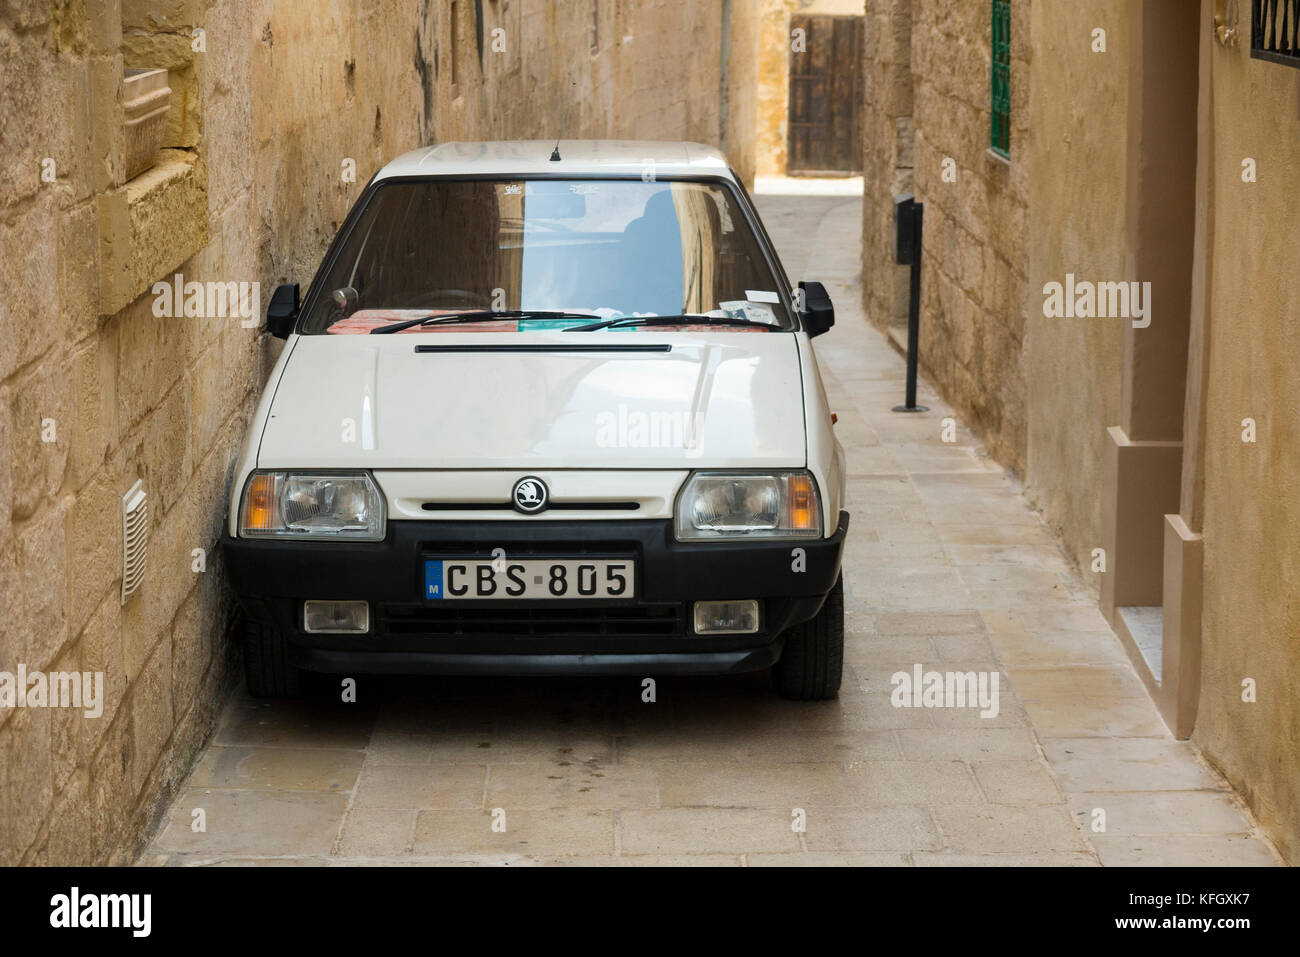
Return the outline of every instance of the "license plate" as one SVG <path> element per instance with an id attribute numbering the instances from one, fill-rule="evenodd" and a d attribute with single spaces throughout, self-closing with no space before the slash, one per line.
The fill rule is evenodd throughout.
<path id="1" fill-rule="evenodd" d="M 572 560 L 566 559 L 490 560 L 426 559 L 424 565 L 424 596 L 427 600 L 590 599 L 626 599 L 634 596 L 635 563 L 630 560 Z"/>

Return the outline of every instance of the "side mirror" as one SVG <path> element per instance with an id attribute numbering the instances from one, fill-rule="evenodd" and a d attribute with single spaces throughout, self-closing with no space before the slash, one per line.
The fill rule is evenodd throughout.
<path id="1" fill-rule="evenodd" d="M 834 325 L 834 309 L 830 298 L 823 284 L 819 282 L 807 281 L 800 281 L 799 285 L 803 304 L 802 312 L 805 329 L 810 338 L 826 332 Z"/>
<path id="2" fill-rule="evenodd" d="M 293 329 L 300 307 L 299 285 L 295 283 L 281 285 L 277 287 L 273 294 L 267 309 L 267 329 L 270 334 L 281 339 L 287 339 Z"/>

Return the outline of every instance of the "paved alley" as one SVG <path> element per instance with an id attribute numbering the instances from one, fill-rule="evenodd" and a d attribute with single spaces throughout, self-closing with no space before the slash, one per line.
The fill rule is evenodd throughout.
<path id="1" fill-rule="evenodd" d="M 1043 864 L 1054 865 L 1270 865 L 1275 859 L 1222 779 L 1185 743 L 1172 739 L 1096 603 L 1012 478 L 985 455 L 959 422 L 955 443 L 940 438 L 947 407 L 922 381 L 919 416 L 891 413 L 903 395 L 904 362 L 860 313 L 860 180 L 819 185 L 767 180 L 755 198 L 792 279 L 823 280 L 836 304 L 837 325 L 816 347 L 848 460 L 850 529 L 845 558 L 847 627 L 844 687 L 837 701 L 796 704 L 776 697 L 763 674 L 721 679 L 661 679 L 656 703 L 643 703 L 637 679 L 360 679 L 358 704 L 346 705 L 326 691 L 301 702 L 262 702 L 237 692 L 140 863 L 170 865 L 268 863 L 867 865 Z M 894 707 L 891 675 L 922 670 L 995 674 L 1000 692 L 996 717 L 969 707 Z"/>

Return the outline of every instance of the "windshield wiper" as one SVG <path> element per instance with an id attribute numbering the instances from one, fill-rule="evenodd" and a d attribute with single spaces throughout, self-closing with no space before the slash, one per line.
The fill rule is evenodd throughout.
<path id="1" fill-rule="evenodd" d="M 483 322 L 504 319 L 534 318 L 541 319 L 591 319 L 590 314 L 559 311 L 513 310 L 474 310 L 471 311 L 437 314 L 402 321 L 371 329 L 369 334 L 395 333 L 415 326 Z"/>
<path id="2" fill-rule="evenodd" d="M 577 326 L 567 327 L 564 332 L 585 332 L 611 328 L 616 326 L 693 325 L 697 324 L 712 325 L 756 327 L 772 330 L 780 330 L 777 325 L 736 317 L 722 317 L 684 314 L 665 316 L 628 316 Z"/>

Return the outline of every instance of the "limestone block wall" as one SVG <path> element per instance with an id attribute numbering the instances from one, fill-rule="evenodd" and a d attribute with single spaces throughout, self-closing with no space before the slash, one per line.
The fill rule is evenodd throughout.
<path id="1" fill-rule="evenodd" d="M 722 21 L 718 7 L 675 0 L 437 0 L 87 0 L 74 4 L 28 1 L 0 5 L 0 326 L 0 672 L 91 671 L 105 674 L 104 713 L 92 719 L 73 709 L 0 707 L 0 864 L 128 862 L 213 726 L 214 715 L 237 672 L 228 631 L 233 609 L 217 548 L 231 466 L 279 343 L 231 316 L 157 316 L 152 283 L 181 274 L 185 281 L 261 283 L 261 310 L 280 281 L 308 283 L 330 238 L 373 172 L 389 158 L 422 144 L 455 138 L 591 135 L 722 141 Z M 173 93 L 157 165 L 129 181 L 124 180 L 123 68 L 168 68 Z M 138 478 L 149 496 L 149 556 L 143 587 L 121 603 L 122 496 Z M 750 178 L 755 157 L 745 141 L 755 102 L 748 62 L 729 69 L 728 111 L 738 170 Z M 737 1 L 730 15 L 741 55 L 752 48 L 758 7 Z"/>
<path id="2" fill-rule="evenodd" d="M 1028 249 L 1025 238 L 1029 201 L 1028 157 L 1034 137 L 1030 137 L 1030 21 L 1037 4 L 1022 0 L 1011 5 L 1011 161 L 990 153 L 990 6 L 983 3 L 940 3 L 929 0 L 868 0 L 864 135 L 864 294 L 870 320 L 885 329 L 905 318 L 904 280 L 893 262 L 893 195 L 907 186 L 925 206 L 920 351 L 922 369 L 999 461 L 1023 476 L 1026 467 L 1027 423 L 1022 355 L 1027 308 Z"/>
<path id="3" fill-rule="evenodd" d="M 863 161 L 865 171 L 863 205 L 863 302 L 865 314 L 882 329 L 903 324 L 907 321 L 909 268 L 894 265 L 895 247 L 895 196 L 913 191 L 913 120 L 914 100 L 912 66 L 912 0 L 880 0 L 869 5 L 865 19 L 863 77 Z"/>
<path id="4" fill-rule="evenodd" d="M 421 72 L 427 107 L 428 140 L 507 138 L 602 137 L 685 140 L 722 144 L 722 3 L 689 3 L 679 0 L 561 0 L 557 2 L 484 0 L 480 3 L 458 0 L 454 13 L 451 4 L 432 4 L 428 14 L 431 32 L 441 38 Z M 756 0 L 737 0 L 730 5 L 732 63 L 727 94 L 730 115 L 743 124 L 753 112 L 754 95 L 749 62 L 756 32 Z M 752 180 L 754 159 L 745 137 L 729 137 L 729 158 L 745 180 Z M 454 75 L 448 46 L 453 36 L 457 42 Z M 482 10 L 481 44 L 476 12 Z"/>
<path id="5" fill-rule="evenodd" d="M 152 314 L 148 284 L 178 269 L 197 279 L 223 268 L 224 241 L 210 242 L 206 162 L 193 109 L 199 74 L 177 81 L 174 116 L 156 167 L 126 183 L 120 76 L 132 64 L 124 34 L 135 21 L 120 4 L 89 3 L 83 8 L 54 4 L 9 5 L 0 26 L 6 106 L 0 128 L 7 165 L 0 201 L 0 261 L 4 262 L 0 315 L 0 569 L 0 671 L 103 672 L 102 714 L 91 718 L 74 709 L 0 707 L 0 862 L 53 863 L 121 859 L 131 831 L 153 813 L 151 799 L 179 774 L 208 725 L 227 670 L 220 637 L 226 609 L 214 545 L 228 463 L 240 438 L 257 366 L 255 337 L 226 323 L 160 320 Z M 136 478 L 144 479 L 150 502 L 150 576 L 127 606 L 120 604 L 122 495 Z M 184 4 L 172 4 L 176 22 L 157 28 L 159 45 L 189 45 L 178 31 Z"/>

